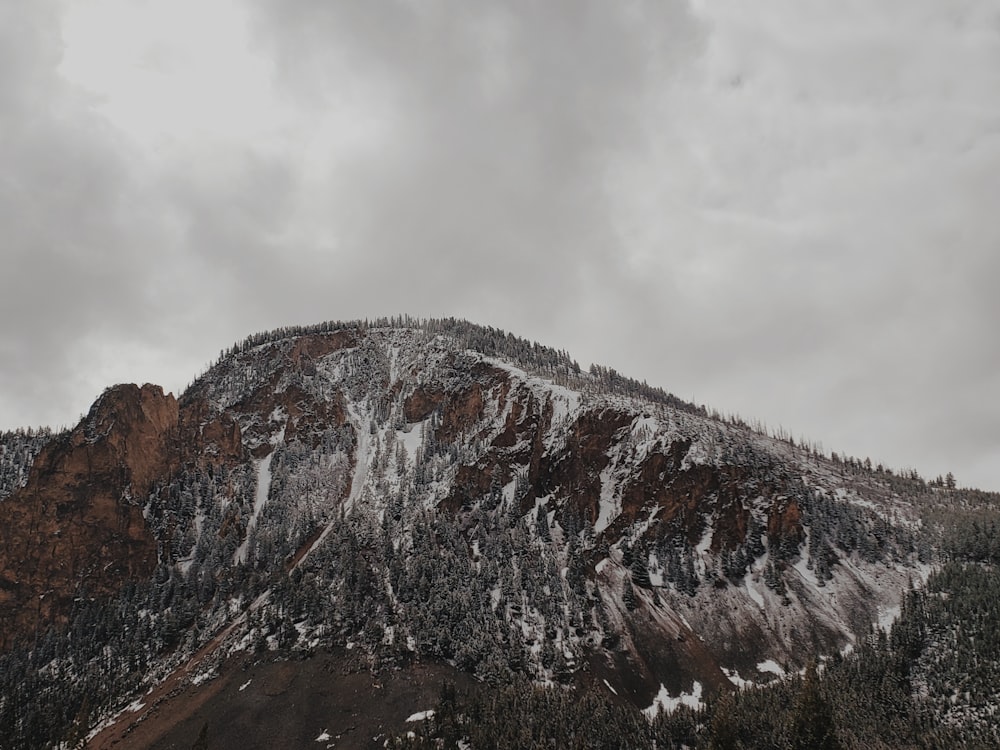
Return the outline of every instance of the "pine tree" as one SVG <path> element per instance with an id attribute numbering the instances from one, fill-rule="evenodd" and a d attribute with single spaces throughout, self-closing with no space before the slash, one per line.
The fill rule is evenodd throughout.
<path id="1" fill-rule="evenodd" d="M 91 708 L 90 698 L 89 694 L 85 694 L 84 696 L 68 740 L 68 746 L 74 750 L 85 747 L 87 743 L 87 736 L 90 722 Z"/>
<path id="2" fill-rule="evenodd" d="M 536 512 L 536 532 L 539 538 L 544 541 L 547 542 L 551 541 L 551 537 L 546 508 L 544 505 L 539 505 Z"/>
<path id="3" fill-rule="evenodd" d="M 710 750 L 736 750 L 739 746 L 736 720 L 734 716 L 734 696 L 727 691 L 719 699 L 713 708 L 710 726 Z"/>
<path id="4" fill-rule="evenodd" d="M 819 680 L 815 662 L 810 662 L 806 669 L 792 726 L 792 750 L 840 750 L 840 745 L 837 739 L 832 714 L 826 701 L 820 693 Z"/>
<path id="5" fill-rule="evenodd" d="M 622 600 L 628 610 L 634 610 L 637 605 L 636 597 L 630 577 L 626 576 L 623 580 Z"/>
<path id="6" fill-rule="evenodd" d="M 633 583 L 638 586 L 648 589 L 652 588 L 648 567 L 648 555 L 645 550 L 640 544 L 633 552 L 630 568 L 631 578 Z"/>

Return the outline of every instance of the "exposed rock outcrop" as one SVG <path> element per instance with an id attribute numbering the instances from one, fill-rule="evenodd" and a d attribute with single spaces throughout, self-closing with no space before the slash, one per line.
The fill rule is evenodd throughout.
<path id="1" fill-rule="evenodd" d="M 147 529 L 140 505 L 154 483 L 166 477 L 178 460 L 175 447 L 179 417 L 177 401 L 158 386 L 121 385 L 107 390 L 76 429 L 49 444 L 36 459 L 27 483 L 0 506 L 0 649 L 30 637 L 39 625 L 64 620 L 76 596 L 100 596 L 115 592 L 124 580 L 148 576 L 156 564 L 156 541 Z"/>

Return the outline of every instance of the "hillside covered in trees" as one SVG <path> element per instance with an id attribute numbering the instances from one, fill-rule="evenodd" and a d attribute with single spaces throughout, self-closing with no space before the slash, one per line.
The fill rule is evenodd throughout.
<path id="1" fill-rule="evenodd" d="M 63 433 L 19 432 L 0 434 L 0 734 L 19 747 L 139 747 L 143 731 L 165 746 L 226 746 L 226 730 L 210 714 L 248 716 L 238 700 L 275 700 L 252 682 L 223 692 L 234 671 L 286 662 L 291 686 L 297 661 L 325 657 L 364 676 L 363 696 L 432 664 L 445 676 L 433 689 L 434 716 L 413 722 L 388 717 L 375 746 L 345 735 L 337 746 L 460 747 L 993 747 L 1000 741 L 995 732 L 1000 497 L 849 457 L 686 402 L 604 367 L 582 370 L 568 354 L 461 321 L 394 319 L 291 328 L 253 336 L 228 350 L 177 399 L 152 385 L 110 387 L 76 428 Z M 290 731 L 276 712 L 264 738 Z"/>

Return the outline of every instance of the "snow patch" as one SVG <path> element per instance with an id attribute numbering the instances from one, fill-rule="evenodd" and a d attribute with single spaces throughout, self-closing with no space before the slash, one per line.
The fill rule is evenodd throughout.
<path id="1" fill-rule="evenodd" d="M 934 566 L 926 563 L 921 563 L 916 566 L 917 571 L 921 585 L 925 587 L 930 576 L 934 570 Z"/>
<path id="2" fill-rule="evenodd" d="M 516 480 L 512 479 L 509 483 L 502 488 L 502 505 L 504 509 L 508 508 L 513 504 L 516 493 Z"/>
<path id="3" fill-rule="evenodd" d="M 238 690 L 240 692 L 244 691 L 251 683 L 252 682 L 252 678 L 248 680 L 239 687 Z"/>
<path id="4" fill-rule="evenodd" d="M 894 623 L 900 614 L 902 608 L 898 605 L 894 606 L 886 606 L 880 605 L 878 608 L 878 627 L 882 630 L 888 633 Z"/>
<path id="5" fill-rule="evenodd" d="M 252 515 L 248 522 L 243 540 L 235 552 L 233 560 L 234 564 L 245 564 L 247 556 L 247 548 L 251 534 L 257 523 L 258 518 L 268 499 L 272 479 L 270 467 L 274 454 L 274 449 L 268 455 L 257 461 L 257 482 Z M 283 441 L 286 427 L 282 427 L 278 434 L 271 439 L 271 444 L 275 446 Z"/>
<path id="6" fill-rule="evenodd" d="M 196 686 L 204 683 L 218 676 L 218 674 L 214 667 L 197 674 L 191 678 L 190 683 L 191 684 Z"/>
<path id="7" fill-rule="evenodd" d="M 812 571 L 807 567 L 808 563 L 807 560 L 800 556 L 799 560 L 793 566 L 800 576 L 813 587 L 818 588 L 820 583 Z"/>
<path id="8" fill-rule="evenodd" d="M 397 441 L 404 446 L 410 462 L 415 462 L 418 451 L 423 447 L 424 439 L 424 422 L 409 423 L 406 428 L 395 432 Z"/>
<path id="9" fill-rule="evenodd" d="M 671 696 L 661 682 L 659 693 L 654 698 L 653 703 L 642 711 L 651 722 L 662 712 L 672 712 L 682 705 L 698 710 L 703 707 L 702 697 L 703 689 L 700 682 L 694 682 L 692 693 L 682 693 L 676 698 Z"/>
<path id="10" fill-rule="evenodd" d="M 749 576 L 744 576 L 744 587 L 750 599 L 754 601 L 761 609 L 765 609 L 765 601 L 763 596 L 759 590 L 751 583 Z"/>
<path id="11" fill-rule="evenodd" d="M 616 492 L 618 485 L 613 476 L 617 462 L 616 457 L 612 455 L 612 459 L 600 474 L 601 487 L 599 505 L 599 514 L 594 526 L 595 535 L 604 531 L 621 512 L 621 499 Z"/>
<path id="12" fill-rule="evenodd" d="M 710 458 L 709 454 L 701 440 L 697 440 L 692 444 L 682 460 L 680 469 L 683 473 L 694 467 L 710 463 Z"/>
<path id="13" fill-rule="evenodd" d="M 583 398 L 580 393 L 547 379 L 529 374 L 522 369 L 502 360 L 482 355 L 477 352 L 471 352 L 485 362 L 501 370 L 508 372 L 518 380 L 526 384 L 540 401 L 549 400 L 552 406 L 552 424 L 556 426 L 567 422 L 579 409 Z"/>
<path id="14" fill-rule="evenodd" d="M 605 685 L 611 692 L 617 696 L 618 695 L 618 691 L 612 686 L 610 684 L 606 679 L 602 680 Z"/>
<path id="15" fill-rule="evenodd" d="M 701 556 L 707 554 L 711 546 L 713 531 L 712 527 L 710 524 L 706 531 L 696 547 L 696 552 Z"/>
<path id="16" fill-rule="evenodd" d="M 328 732 L 325 728 L 317 737 L 314 742 L 324 742 L 328 741 L 333 738 Z"/>
<path id="17" fill-rule="evenodd" d="M 658 418 L 645 415 L 636 418 L 632 423 L 630 436 L 633 443 L 634 461 L 637 465 L 643 462 L 656 447 L 661 444 L 663 436 Z"/>
<path id="18" fill-rule="evenodd" d="M 631 429 L 633 435 L 639 436 L 645 433 L 656 433 L 659 429 L 659 422 L 655 417 L 649 416 L 639 416 L 633 421 Z"/>
<path id="19" fill-rule="evenodd" d="M 757 684 L 752 681 L 743 679 L 735 669 L 728 669 L 723 667 L 721 671 L 725 674 L 728 679 L 738 688 L 742 689 L 754 687 Z"/>
<path id="20" fill-rule="evenodd" d="M 581 395 L 577 392 L 561 386 L 552 385 L 551 389 L 553 408 L 553 421 L 568 421 L 573 414 L 578 410 L 581 402 Z"/>
<path id="21" fill-rule="evenodd" d="M 634 522 L 629 529 L 634 538 L 639 538 L 643 536 L 653 524 L 656 516 L 660 513 L 661 509 L 659 505 L 654 505 L 649 511 L 648 515 L 644 520 Z M 652 564 L 656 560 L 651 552 L 650 557 L 647 561 L 647 565 Z"/>
<path id="22" fill-rule="evenodd" d="M 757 664 L 756 667 L 757 671 L 763 673 L 772 673 L 780 677 L 785 677 L 785 670 L 772 659 L 768 659 Z"/>
<path id="23" fill-rule="evenodd" d="M 358 438 L 356 450 L 356 462 L 349 496 L 345 504 L 345 512 L 350 512 L 361 495 L 367 477 L 371 448 L 370 425 L 368 419 L 362 419 L 352 404 L 349 404 L 348 410 L 357 433 Z"/>
<path id="24" fill-rule="evenodd" d="M 201 539 L 206 513 L 202 502 L 199 501 L 193 523 L 195 541 L 188 556 L 183 559 L 178 561 L 178 568 L 180 572 L 186 575 L 193 564 L 198 542 Z"/>
<path id="25" fill-rule="evenodd" d="M 418 712 L 411 715 L 404 721 L 408 722 L 406 723 L 424 721 L 434 717 L 435 711 L 432 709 Z"/>
<path id="26" fill-rule="evenodd" d="M 662 569 L 655 569 L 651 567 L 649 571 L 650 583 L 655 588 L 663 588 L 666 584 L 663 574 Z M 654 559 L 652 552 L 649 558 Z"/>
<path id="27" fill-rule="evenodd" d="M 361 495 L 363 487 L 367 478 L 371 448 L 370 422 L 366 419 L 362 420 L 353 404 L 348 404 L 348 414 L 357 436 L 357 441 L 354 472 L 352 478 L 349 496 L 344 503 L 345 512 L 350 512 Z M 312 545 L 301 557 L 296 567 L 300 567 L 312 553 L 316 549 L 321 546 L 337 524 L 339 519 L 335 518 L 329 522 L 320 535 Z"/>

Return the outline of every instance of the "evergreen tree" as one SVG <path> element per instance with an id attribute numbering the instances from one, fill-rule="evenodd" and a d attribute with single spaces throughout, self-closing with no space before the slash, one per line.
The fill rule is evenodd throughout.
<path id="1" fill-rule="evenodd" d="M 840 750 L 840 745 L 837 739 L 832 714 L 826 701 L 822 696 L 815 662 L 811 662 L 807 667 L 800 691 L 792 726 L 792 750 Z"/>
<path id="2" fill-rule="evenodd" d="M 632 582 L 628 576 L 623 579 L 622 600 L 626 608 L 631 611 L 635 609 L 637 605 L 636 597 Z"/>
<path id="3" fill-rule="evenodd" d="M 631 565 L 629 565 L 632 582 L 636 585 L 648 589 L 652 588 L 648 567 L 648 555 L 644 546 L 638 545 L 633 551 Z"/>
<path id="4" fill-rule="evenodd" d="M 739 747 L 738 740 L 738 733 L 734 715 L 734 698 L 731 692 L 726 692 L 718 700 L 713 707 L 709 731 L 709 750 L 735 750 Z"/>

